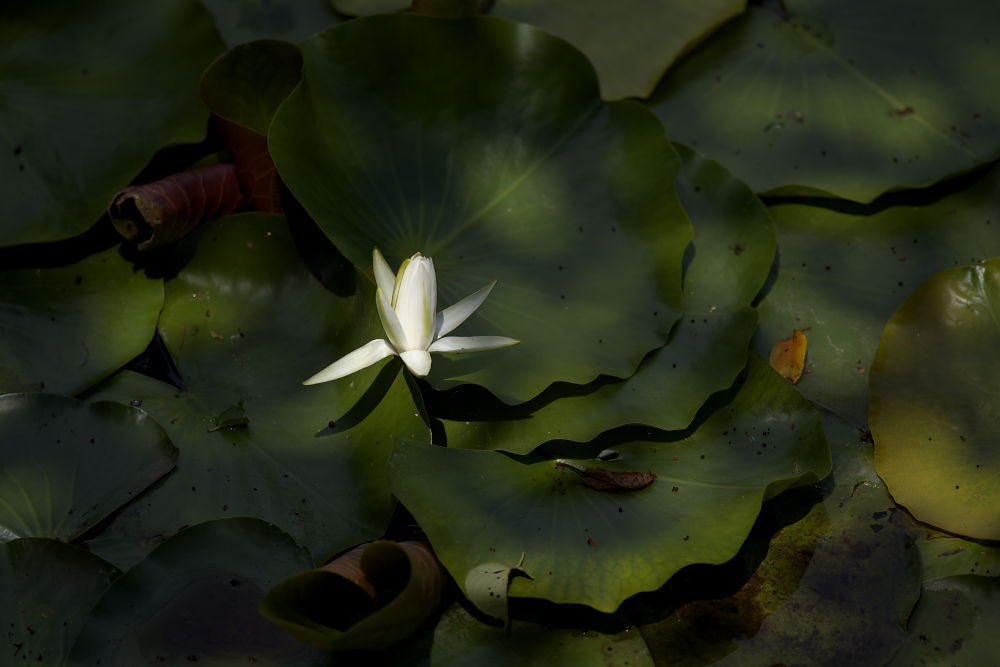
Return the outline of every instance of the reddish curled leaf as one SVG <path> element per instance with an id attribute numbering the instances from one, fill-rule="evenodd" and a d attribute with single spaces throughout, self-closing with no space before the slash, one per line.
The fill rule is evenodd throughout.
<path id="1" fill-rule="evenodd" d="M 614 492 L 635 491 L 650 485 L 655 480 L 655 475 L 651 472 L 622 471 L 584 466 L 562 459 L 557 459 L 555 463 L 556 467 L 569 469 L 579 474 L 584 485 L 599 491 L 610 491 Z"/>
<path id="2" fill-rule="evenodd" d="M 236 170 L 236 174 L 249 206 L 253 210 L 265 213 L 283 215 L 284 211 L 280 200 L 279 179 L 267 147 L 267 139 L 265 135 L 243 126 L 220 117 L 216 115 L 215 122 L 226 142 Z"/>
<path id="3" fill-rule="evenodd" d="M 217 164 L 178 173 L 148 184 L 127 187 L 116 194 L 107 210 L 116 229 L 126 239 L 137 242 L 140 250 L 146 250 L 173 242 L 181 238 L 203 223 L 245 208 L 245 202 L 233 164 Z"/>
<path id="4" fill-rule="evenodd" d="M 772 347 L 769 357 L 769 363 L 772 368 L 793 384 L 797 383 L 803 373 L 807 344 L 806 337 L 803 330 L 795 329 L 791 337 L 779 341 Z"/>

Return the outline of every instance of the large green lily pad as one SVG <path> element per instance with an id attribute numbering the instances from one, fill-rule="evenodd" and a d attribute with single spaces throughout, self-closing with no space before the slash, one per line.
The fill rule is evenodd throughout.
<path id="1" fill-rule="evenodd" d="M 497 452 L 397 443 L 387 466 L 392 490 L 425 530 L 436 553 L 458 583 L 466 581 L 466 573 L 485 562 L 516 563 L 525 554 L 520 570 L 529 576 L 512 580 L 509 595 L 585 604 L 602 611 L 613 611 L 625 598 L 640 591 L 655 589 L 680 568 L 692 563 L 722 563 L 734 555 L 745 538 L 764 500 L 791 486 L 825 477 L 831 465 L 819 418 L 810 405 L 760 359 L 752 357 L 745 382 L 728 403 L 723 404 L 690 435 L 667 442 L 627 442 L 613 447 L 618 457 L 573 461 L 579 465 L 622 472 L 655 473 L 652 483 L 638 490 L 612 492 L 590 488 L 574 473 L 549 461 L 525 464 Z"/>
<path id="2" fill-rule="evenodd" d="M 662 119 L 671 137 L 720 161 L 757 191 L 779 194 L 821 194 L 868 202 L 889 189 L 924 186 L 1000 156 L 1000 88 L 989 83 L 1000 62 L 992 28 L 1000 22 L 1000 5 L 964 0 L 949 4 L 946 12 L 937 5 L 894 0 L 869 5 L 860 13 L 855 5 L 837 0 L 787 0 L 767 8 L 751 8 L 669 72 L 650 99 L 650 107 Z"/>
<path id="3" fill-rule="evenodd" d="M 6 641 L 0 651 L 0 659 L 7 665 L 30 664 L 61 665 L 67 657 L 85 618 L 112 581 L 120 574 L 113 566 L 81 549 L 56 540 L 40 538 L 24 538 L 0 545 L 0 588 L 4 595 L 4 603 L 0 609 L 0 622 L 5 630 Z"/>
<path id="4" fill-rule="evenodd" d="M 115 581 L 91 612 L 72 651 L 69 666 L 209 663 L 218 667 L 253 664 L 311 667 L 326 664 L 328 656 L 291 638 L 258 614 L 257 606 L 265 590 L 285 577 L 312 564 L 309 554 L 278 528 L 256 519 L 238 518 L 215 521 L 188 528 L 152 552 L 146 559 Z"/>
<path id="5" fill-rule="evenodd" d="M 67 238 L 80 233 L 96 221 L 116 191 L 130 182 L 160 146 L 202 139 L 207 115 L 197 96 L 197 82 L 202 70 L 224 49 L 210 15 L 197 0 L 144 3 L 116 0 L 93 5 L 67 0 L 50 0 L 31 3 L 4 3 L 0 13 L 0 98 L 4 99 L 0 116 L 3 133 L 0 166 L 0 198 L 5 202 L 0 231 L 0 246 Z"/>
<path id="6" fill-rule="evenodd" d="M 304 388 L 302 381 L 340 356 L 382 333 L 375 309 L 372 282 L 349 266 L 325 290 L 302 264 L 283 218 L 243 213 L 207 226 L 197 239 L 193 258 L 169 284 L 159 330 L 185 385 L 186 391 L 135 373 L 122 373 L 91 397 L 137 403 L 164 426 L 181 452 L 176 472 L 124 512 L 90 546 L 116 564 L 133 562 L 147 549 L 184 526 L 230 516 L 256 516 L 282 527 L 322 560 L 351 545 L 382 535 L 393 505 L 383 471 L 393 435 L 428 439 L 429 432 L 418 412 L 397 361 L 385 363 L 336 382 Z"/>
<path id="7" fill-rule="evenodd" d="M 679 163 L 657 120 L 637 103 L 601 103 L 592 67 L 576 49 L 540 31 L 493 17 L 447 20 L 411 15 L 380 15 L 352 21 L 299 44 L 304 57 L 303 81 L 277 111 L 269 132 L 269 146 L 280 175 L 300 202 L 345 255 L 359 268 L 369 267 L 373 246 L 378 246 L 393 267 L 417 251 L 434 258 L 442 307 L 496 280 L 500 281 L 487 302 L 457 333 L 511 336 L 522 344 L 504 350 L 435 360 L 429 380 L 437 389 L 468 381 L 485 386 L 507 403 L 524 402 L 556 380 L 583 384 L 602 374 L 628 378 L 646 353 L 662 345 L 680 310 L 682 256 L 691 231 L 671 185 Z"/>
<path id="8" fill-rule="evenodd" d="M 139 410 L 110 402 L 89 404 L 68 397 L 40 394 L 8 394 L 0 397 L 0 500 L 0 541 L 21 537 L 50 537 L 70 541 L 137 496 L 144 489 L 173 468 L 177 453 L 161 427 Z"/>
<path id="9" fill-rule="evenodd" d="M 1000 259 L 990 259 L 973 266 L 948 269 L 934 275 L 911 294 L 886 324 L 872 368 L 870 423 L 876 446 L 876 466 L 897 502 L 907 507 L 918 519 L 951 532 L 982 539 L 1000 539 L 1000 451 L 996 439 L 1000 418 L 997 408 L 1000 386 L 995 352 L 1000 342 Z"/>
<path id="10" fill-rule="evenodd" d="M 35 391 L 70 394 L 78 393 L 114 371 L 142 352 L 154 335 L 158 315 L 163 303 L 162 280 L 148 278 L 119 256 L 117 249 L 108 249 L 67 266 L 47 268 L 0 271 L 0 392 Z"/>
<path id="11" fill-rule="evenodd" d="M 793 329 L 809 327 L 806 372 L 796 386 L 803 395 L 866 429 L 869 396 L 868 375 L 884 324 L 912 289 L 941 269 L 970 263 L 1000 254 L 1000 215 L 1000 169 L 991 169 L 961 191 L 944 196 L 934 191 L 916 200 L 876 209 L 837 211 L 795 202 L 770 207 L 778 232 L 780 263 L 777 279 L 760 305 L 760 328 L 752 347 L 765 357 L 773 344 L 791 334 Z"/>
<path id="12" fill-rule="evenodd" d="M 749 342 L 757 323 L 756 312 L 749 306 L 764 282 L 773 261 L 776 243 L 774 227 L 761 201 L 717 164 L 680 146 L 684 162 L 677 181 L 678 192 L 694 227 L 693 259 L 686 269 L 684 284 L 685 311 L 666 346 L 646 357 L 632 377 L 621 382 L 603 378 L 586 387 L 555 385 L 533 401 L 511 407 L 467 388 L 443 394 L 434 414 L 442 419 L 449 446 L 482 449 L 497 449 L 524 454 L 544 442 L 557 439 L 586 441 L 607 430 L 626 424 L 643 424 L 666 430 L 679 430 L 688 426 L 703 403 L 712 393 L 729 387 L 746 364 Z"/>
<path id="13" fill-rule="evenodd" d="M 606 99 L 648 96 L 665 71 L 674 61 L 708 36 L 721 24 L 744 11 L 747 0 L 704 0 L 698 3 L 679 0 L 651 3 L 641 0 L 619 0 L 611 4 L 600 0 L 498 0 L 490 10 L 493 14 L 524 23 L 532 24 L 565 39 L 585 53 L 595 67 L 600 81 L 602 96 Z"/>

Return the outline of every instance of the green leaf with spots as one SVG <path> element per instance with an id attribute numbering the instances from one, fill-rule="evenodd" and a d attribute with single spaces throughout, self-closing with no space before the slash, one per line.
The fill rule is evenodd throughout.
<path id="1" fill-rule="evenodd" d="M 809 327 L 806 372 L 796 386 L 802 395 L 863 428 L 867 428 L 869 393 L 869 372 L 883 326 L 910 291 L 939 270 L 1000 255 L 1000 169 L 992 169 L 966 182 L 967 187 L 949 194 L 931 190 L 875 208 L 848 207 L 839 211 L 795 202 L 769 207 L 777 228 L 781 259 L 776 279 L 760 306 L 760 329 L 752 344 L 755 350 L 766 357 L 773 344 L 790 335 L 793 329 Z"/>
<path id="2" fill-rule="evenodd" d="M 648 96 L 669 66 L 728 20 L 744 11 L 747 0 L 704 0 L 697 2 L 682 0 L 669 0 L 652 3 L 641 0 L 619 0 L 611 4 L 600 0 L 498 0 L 490 10 L 493 14 L 519 22 L 531 24 L 566 40 L 581 50 L 592 61 L 600 80 L 602 96 L 606 99 Z"/>
<path id="3" fill-rule="evenodd" d="M 328 664 L 328 656 L 300 643 L 266 621 L 256 610 L 264 591 L 285 577 L 312 564 L 308 552 L 274 526 L 253 518 L 237 518 L 209 522 L 188 528 L 161 545 L 144 560 L 114 582 L 90 614 L 70 655 L 69 666 L 209 663 L 220 667 L 253 664 L 311 667 Z"/>
<path id="4" fill-rule="evenodd" d="M 0 99 L 4 99 L 0 115 L 3 137 L 0 141 L 0 197 L 4 202 L 4 214 L 0 229 L 0 246 L 69 238 L 82 232 L 100 217 L 115 192 L 132 180 L 158 149 L 166 144 L 197 141 L 203 138 L 207 116 L 197 96 L 197 81 L 202 71 L 224 48 L 208 12 L 195 0 L 176 0 L 139 4 L 126 0 L 113 0 L 94 5 L 67 0 L 49 0 L 31 3 L 4 3 L 0 11 Z"/>
<path id="5" fill-rule="evenodd" d="M 138 272 L 112 248 L 68 265 L 59 267 L 0 271 L 0 392 L 35 391 L 70 394 L 78 393 L 110 374 L 143 351 L 154 334 L 158 315 L 163 303 L 163 282 Z"/>
<path id="6" fill-rule="evenodd" d="M 654 664 L 640 635 L 636 632 L 622 632 L 614 635 L 597 632 L 545 627 L 536 623 L 514 620 L 509 630 L 487 625 L 474 618 L 457 604 L 446 610 L 435 629 L 431 660 L 434 667 L 458 667 L 469 665 L 480 667 L 504 667 L 514 664 L 526 667 L 549 667 L 553 665 L 571 665 L 583 667 L 650 667 Z"/>
<path id="7" fill-rule="evenodd" d="M 52 539 L 26 538 L 0 544 L 0 588 L 4 593 L 4 603 L 0 611 L 0 623 L 5 630 L 6 642 L 0 650 L 0 660 L 9 665 L 26 664 L 63 665 L 80 629 L 91 609 L 119 573 L 113 566 L 81 549 Z"/>
<path id="8" fill-rule="evenodd" d="M 383 334 L 374 305 L 374 284 L 341 259 L 338 270 L 329 274 L 330 290 L 324 288 L 303 265 L 284 219 L 255 214 L 228 217 L 204 229 L 193 243 L 194 257 L 169 284 L 158 330 L 175 362 L 187 391 L 135 373 L 121 373 L 91 397 L 137 403 L 165 427 L 182 454 L 176 472 L 123 512 L 90 546 L 115 563 L 133 563 L 144 551 L 186 525 L 229 516 L 255 516 L 277 524 L 310 549 L 320 561 L 349 546 L 383 535 L 393 505 L 383 471 L 393 435 L 423 439 L 430 437 L 396 359 L 335 382 L 305 388 L 301 382 L 336 358 Z"/>
<path id="9" fill-rule="evenodd" d="M 1000 21 L 1000 5 L 964 0 L 951 3 L 945 12 L 932 3 L 916 5 L 906 0 L 893 0 L 867 6 L 864 11 L 838 0 L 788 0 L 765 7 L 752 7 L 669 72 L 649 100 L 649 107 L 660 117 L 671 137 L 721 162 L 759 193 L 836 196 L 866 203 L 888 190 L 924 186 L 1000 157 L 1000 87 L 988 84 L 1000 63 L 993 27 Z"/>
<path id="10" fill-rule="evenodd" d="M 417 251 L 434 259 L 442 307 L 498 279 L 489 300 L 455 333 L 510 336 L 522 342 L 515 347 L 451 358 L 437 355 L 428 380 L 439 389 L 465 382 L 483 385 L 507 403 L 524 402 L 556 381 L 587 383 L 602 374 L 628 378 L 648 352 L 662 345 L 680 310 L 682 257 L 691 232 L 672 185 L 679 161 L 655 118 L 635 102 L 602 103 L 594 74 L 586 59 L 569 45 L 538 30 L 492 17 L 446 20 L 403 14 L 371 16 L 324 32 L 299 44 L 304 58 L 303 81 L 280 107 L 269 130 L 269 147 L 282 179 L 327 235 L 356 266 L 367 269 L 376 245 L 393 267 Z"/>
<path id="11" fill-rule="evenodd" d="M 469 570 L 484 562 L 517 562 L 523 552 L 522 570 L 527 576 L 511 581 L 510 596 L 546 598 L 554 602 L 587 604 L 601 611 L 613 611 L 628 596 L 658 587 L 679 569 L 691 563 L 721 563 L 735 555 L 765 500 L 789 487 L 823 478 L 830 470 L 830 458 L 817 413 L 758 357 L 751 357 L 747 378 L 728 402 L 724 402 L 691 433 L 662 442 L 625 442 L 614 446 L 617 457 L 599 462 L 578 460 L 579 464 L 613 470 L 653 472 L 656 480 L 639 491 L 605 492 L 586 487 L 575 472 L 555 467 L 553 460 L 526 464 L 497 452 L 397 443 L 387 466 L 392 490 L 425 530 L 439 558 L 460 584 Z"/>
<path id="12" fill-rule="evenodd" d="M 996 445 L 996 433 L 1000 425 L 997 402 L 1000 392 L 995 351 L 1000 343 L 1000 259 L 991 259 L 969 267 L 949 268 L 932 276 L 909 296 L 886 323 L 872 367 L 870 421 L 875 444 L 876 466 L 897 502 L 906 507 L 917 519 L 948 531 L 981 539 L 1000 540 L 1000 452 Z"/>
<path id="13" fill-rule="evenodd" d="M 42 394 L 8 394 L 0 397 L 0 503 L 0 541 L 21 537 L 51 537 L 68 541 L 76 537 L 139 495 L 141 491 L 174 468 L 177 452 L 162 429 L 140 410 L 109 402 L 85 403 L 72 398 Z"/>
<path id="14" fill-rule="evenodd" d="M 750 304 L 764 283 L 773 262 L 776 245 L 775 229 L 763 204 L 745 187 L 717 164 L 679 146 L 684 162 L 676 186 L 694 227 L 693 259 L 686 269 L 684 285 L 684 312 L 667 345 L 646 357 L 632 377 L 624 381 L 602 378 L 586 386 L 555 385 L 524 405 L 508 406 L 473 388 L 459 389 L 437 397 L 434 414 L 443 420 L 449 446 L 480 449 L 500 449 L 524 455 L 543 442 L 560 439 L 586 441 L 607 430 L 626 424 L 642 424 L 670 431 L 686 428 L 709 395 L 729 387 L 746 364 L 748 345 L 758 320 Z"/>

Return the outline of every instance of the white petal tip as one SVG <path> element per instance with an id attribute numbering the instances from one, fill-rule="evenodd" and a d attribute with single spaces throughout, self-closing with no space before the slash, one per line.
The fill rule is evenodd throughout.
<path id="1" fill-rule="evenodd" d="M 416 377 L 424 377 L 430 372 L 431 366 L 431 358 L 429 352 L 425 350 L 411 350 L 400 353 L 400 356 L 407 367 Z"/>

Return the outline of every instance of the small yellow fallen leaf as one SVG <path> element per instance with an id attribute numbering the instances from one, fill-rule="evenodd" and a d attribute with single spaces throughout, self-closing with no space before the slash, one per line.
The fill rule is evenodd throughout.
<path id="1" fill-rule="evenodd" d="M 769 358 L 771 367 L 792 383 L 797 383 L 803 372 L 807 345 L 807 340 L 803 330 L 795 329 L 792 336 L 779 341 L 772 347 Z"/>

